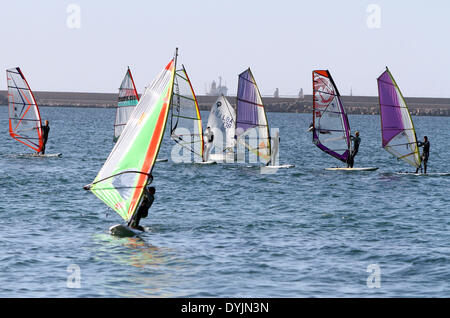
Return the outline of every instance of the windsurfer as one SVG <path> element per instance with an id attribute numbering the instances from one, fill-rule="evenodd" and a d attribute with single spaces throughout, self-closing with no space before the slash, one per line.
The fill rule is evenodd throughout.
<path id="1" fill-rule="evenodd" d="M 347 161 L 347 168 L 353 168 L 354 162 L 354 158 L 358 152 L 361 139 L 359 136 L 359 131 L 355 131 L 355 136 L 351 135 L 350 137 L 353 142 L 353 145 L 352 150 L 349 157 Z"/>
<path id="2" fill-rule="evenodd" d="M 148 211 L 149 209 L 152 205 L 154 201 L 155 188 L 153 187 L 149 187 L 144 189 L 143 198 L 140 205 L 135 214 L 128 224 L 129 228 L 137 229 L 141 231 L 145 231 L 143 227 L 139 225 L 140 219 L 142 218 L 146 218 L 148 215 Z"/>
<path id="3" fill-rule="evenodd" d="M 210 127 L 208 126 L 205 132 L 206 142 L 203 161 L 206 162 L 209 160 L 210 151 L 211 151 L 213 145 L 214 135 Z"/>
<path id="4" fill-rule="evenodd" d="M 49 125 L 49 121 L 47 120 L 45 120 L 45 125 L 42 126 L 42 140 L 43 144 L 42 148 L 40 152 L 40 154 L 44 155 L 45 153 L 45 149 L 48 138 L 49 131 L 50 129 Z"/>
<path id="5" fill-rule="evenodd" d="M 429 156 L 430 143 L 427 136 L 424 136 L 424 141 L 422 142 L 418 141 L 417 143 L 418 147 L 423 147 L 422 157 L 422 161 L 424 166 L 424 172 L 426 175 L 427 171 L 427 164 Z M 421 166 L 417 168 L 415 173 L 418 173 L 419 168 L 421 168 Z"/>
<path id="6" fill-rule="evenodd" d="M 275 165 L 276 161 L 276 157 L 278 153 L 280 140 L 279 134 L 278 130 L 275 137 L 276 138 L 271 138 L 272 142 L 272 151 L 270 160 L 266 165 L 266 166 L 273 165 L 271 166 Z"/>

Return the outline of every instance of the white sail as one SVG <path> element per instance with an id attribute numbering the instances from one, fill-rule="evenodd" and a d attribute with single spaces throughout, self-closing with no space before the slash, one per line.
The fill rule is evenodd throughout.
<path id="1" fill-rule="evenodd" d="M 235 110 L 226 98 L 222 95 L 216 100 L 212 106 L 211 111 L 208 118 L 207 127 L 210 127 L 214 135 L 213 143 L 216 148 L 216 153 L 220 154 L 223 152 L 227 153 L 234 152 L 235 138 L 234 140 L 235 130 L 235 121 L 236 117 Z"/>

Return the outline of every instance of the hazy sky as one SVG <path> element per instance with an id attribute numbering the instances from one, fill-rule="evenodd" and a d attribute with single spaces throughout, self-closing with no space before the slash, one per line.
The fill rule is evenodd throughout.
<path id="1" fill-rule="evenodd" d="M 175 47 L 179 47 L 179 63 L 184 64 L 198 94 L 204 94 L 206 85 L 221 75 L 233 95 L 236 91 L 238 74 L 250 66 L 263 95 L 271 95 L 278 86 L 281 95 L 296 95 L 301 87 L 306 94 L 311 94 L 311 70 L 316 69 L 329 69 L 342 95 L 348 95 L 352 86 L 353 95 L 377 95 L 376 79 L 387 65 L 391 70 L 405 96 L 450 97 L 450 2 L 446 0 L 426 1 L 381 1 L 349 0 L 335 1 L 239 0 L 99 1 L 60 1 L 16 1 L 1 1 L 0 18 L 0 33 L 2 41 L 0 60 L 3 71 L 7 68 L 20 66 L 33 90 L 53 91 L 116 92 L 128 65 L 130 65 L 139 93 L 172 58 Z M 77 21 L 75 11 L 67 12 L 69 3 L 78 5 L 81 11 Z M 0 77 L 0 89 L 6 89 L 6 73 Z M 376 4 L 380 10 L 379 20 L 376 11 L 368 10 L 370 4 Z M 80 28 L 68 28 L 79 24 Z"/>

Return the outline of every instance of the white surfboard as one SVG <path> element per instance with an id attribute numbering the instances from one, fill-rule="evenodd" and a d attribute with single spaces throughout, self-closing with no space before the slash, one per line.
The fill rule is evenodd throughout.
<path id="1" fill-rule="evenodd" d="M 209 165 L 212 164 L 217 164 L 217 162 L 215 161 L 213 161 L 209 160 L 211 161 L 201 162 L 194 162 L 197 164 Z"/>
<path id="2" fill-rule="evenodd" d="M 296 166 L 292 164 L 285 164 L 283 165 L 274 165 L 264 166 L 264 168 L 273 169 L 286 169 L 291 168 Z"/>
<path id="3" fill-rule="evenodd" d="M 397 172 L 396 174 L 402 175 L 406 175 L 423 176 L 450 176 L 450 172 L 437 173 L 426 173 L 428 174 L 423 173 L 407 172 Z"/>
<path id="4" fill-rule="evenodd" d="M 162 158 L 160 159 L 156 159 L 156 162 L 166 162 L 169 160 L 166 158 Z"/>
<path id="5" fill-rule="evenodd" d="M 62 155 L 62 153 L 56 153 L 54 154 L 34 154 L 34 156 L 41 157 L 61 157 Z"/>
<path id="6" fill-rule="evenodd" d="M 350 172 L 357 171 L 373 171 L 378 170 L 378 167 L 369 167 L 351 168 L 339 168 L 335 167 L 337 168 L 325 168 L 325 170 L 332 171 L 346 171 Z"/>
<path id="7" fill-rule="evenodd" d="M 33 153 L 29 154 L 21 154 L 18 156 L 29 157 L 39 157 L 43 158 L 52 157 L 61 157 L 62 155 L 62 153 L 48 154 L 40 154 Z"/>
<path id="8" fill-rule="evenodd" d="M 109 230 L 110 234 L 114 236 L 123 237 L 131 237 L 136 236 L 144 232 L 141 231 L 136 229 L 133 229 L 127 226 L 121 224 L 117 224 L 115 225 L 110 227 Z"/>

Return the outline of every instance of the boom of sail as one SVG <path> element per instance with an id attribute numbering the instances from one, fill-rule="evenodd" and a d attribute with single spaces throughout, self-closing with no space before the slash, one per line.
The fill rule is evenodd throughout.
<path id="1" fill-rule="evenodd" d="M 114 140 L 117 140 L 122 132 L 129 118 L 135 107 L 139 103 L 139 98 L 130 69 L 128 68 L 123 80 L 119 89 L 118 101 L 117 105 L 116 116 L 114 126 Z"/>
<path id="2" fill-rule="evenodd" d="M 417 142 L 416 134 L 411 116 L 403 96 L 388 67 L 377 79 L 378 85 L 380 112 L 382 140 L 382 147 L 387 151 L 396 157 L 405 161 L 416 168 L 421 166 L 421 159 Z"/>
<path id="3" fill-rule="evenodd" d="M 43 135 L 41 119 L 39 109 L 34 96 L 22 72 L 19 67 L 6 70 L 8 91 L 9 115 L 9 132 L 11 137 L 37 152 L 41 152 L 43 145 Z"/>

